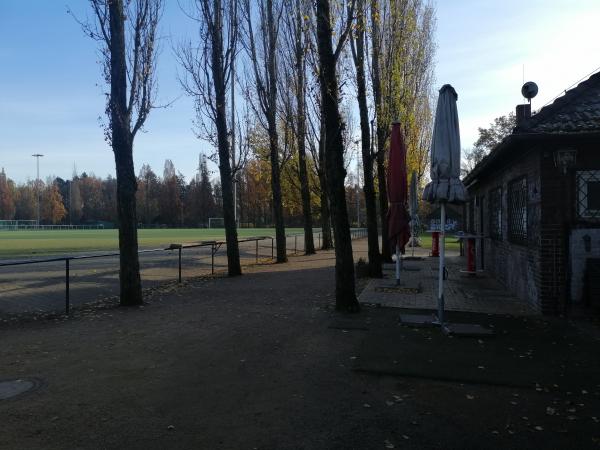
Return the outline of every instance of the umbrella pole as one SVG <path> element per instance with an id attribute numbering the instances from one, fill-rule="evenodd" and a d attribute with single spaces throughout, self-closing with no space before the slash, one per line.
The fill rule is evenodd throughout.
<path id="1" fill-rule="evenodd" d="M 396 285 L 399 286 L 400 284 L 400 248 L 398 244 L 396 246 Z"/>
<path id="2" fill-rule="evenodd" d="M 446 217 L 445 204 L 443 201 L 441 204 L 440 236 L 440 246 L 439 269 L 438 292 L 438 319 L 439 323 L 443 328 L 444 322 L 444 277 L 445 255 L 445 225 Z"/>
<path id="3" fill-rule="evenodd" d="M 414 224 L 411 224 L 411 237 L 412 255 L 413 259 L 414 258 L 415 236 L 415 232 L 414 234 L 415 229 Z M 414 219 L 413 220 L 414 222 Z"/>

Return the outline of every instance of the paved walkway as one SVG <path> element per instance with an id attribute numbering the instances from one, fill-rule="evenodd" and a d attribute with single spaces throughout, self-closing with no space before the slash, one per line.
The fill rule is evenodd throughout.
<path id="1" fill-rule="evenodd" d="M 421 259 L 403 261 L 400 286 L 396 286 L 395 264 L 384 264 L 384 278 L 371 280 L 358 298 L 361 303 L 372 304 L 399 308 L 437 310 L 439 259 L 429 257 L 429 249 L 418 248 L 415 252 L 415 256 Z M 536 314 L 527 304 L 514 296 L 502 285 L 485 273 L 480 273 L 473 277 L 460 272 L 466 267 L 465 257 L 459 257 L 457 252 L 450 252 L 446 258 L 446 267 L 448 271 L 448 278 L 444 284 L 445 310 L 494 314 L 528 315 Z M 412 253 L 407 251 L 405 258 Z"/>

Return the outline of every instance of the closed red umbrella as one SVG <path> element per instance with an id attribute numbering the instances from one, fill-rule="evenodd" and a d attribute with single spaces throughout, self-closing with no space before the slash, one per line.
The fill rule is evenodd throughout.
<path id="1" fill-rule="evenodd" d="M 389 207 L 387 216 L 388 224 L 388 235 L 392 251 L 396 251 L 396 276 L 397 282 L 399 285 L 399 271 L 400 253 L 404 253 L 406 244 L 408 243 L 411 234 L 410 227 L 410 216 L 407 209 L 408 195 L 407 170 L 406 163 L 406 148 L 400 125 L 397 121 L 392 126 L 391 141 L 390 145 L 388 171 L 387 176 L 387 183 Z"/>

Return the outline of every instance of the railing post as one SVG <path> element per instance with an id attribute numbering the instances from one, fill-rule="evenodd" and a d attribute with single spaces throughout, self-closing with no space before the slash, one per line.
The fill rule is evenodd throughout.
<path id="1" fill-rule="evenodd" d="M 70 275 L 69 258 L 65 258 L 65 310 L 67 315 L 69 315 L 70 311 L 70 290 L 69 281 Z"/>
<path id="2" fill-rule="evenodd" d="M 321 232 L 319 232 L 318 235 L 319 242 L 318 247 L 320 250 L 321 246 Z"/>
<path id="3" fill-rule="evenodd" d="M 259 243 L 258 245 L 259 240 L 257 238 L 255 242 L 256 244 L 256 261 L 254 262 L 258 263 L 258 259 Z"/>
<path id="4" fill-rule="evenodd" d="M 297 235 L 295 235 L 294 238 L 295 243 L 294 248 L 294 254 L 297 254 Z"/>
<path id="5" fill-rule="evenodd" d="M 271 248 L 272 252 L 271 257 L 272 261 L 274 258 L 274 239 L 275 238 L 271 237 L 271 244 L 272 242 Z"/>
<path id="6" fill-rule="evenodd" d="M 215 275 L 214 274 L 214 263 L 215 247 L 215 243 L 211 244 L 211 274 Z"/>
<path id="7" fill-rule="evenodd" d="M 181 245 L 178 249 L 178 282 L 181 283 L 182 281 L 182 249 Z"/>

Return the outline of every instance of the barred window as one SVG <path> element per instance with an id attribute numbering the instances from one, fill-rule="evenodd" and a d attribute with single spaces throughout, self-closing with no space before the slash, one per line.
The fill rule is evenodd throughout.
<path id="1" fill-rule="evenodd" d="M 490 236 L 494 239 L 502 239 L 502 187 L 498 187 L 490 191 L 489 196 L 490 226 L 489 224 Z"/>
<path id="2" fill-rule="evenodd" d="M 578 171 L 576 176 L 577 190 L 577 217 L 584 219 L 600 219 L 600 170 L 589 170 L 585 171 Z"/>
<path id="3" fill-rule="evenodd" d="M 510 240 L 519 243 L 524 243 L 527 239 L 527 181 L 525 177 L 521 177 L 508 184 L 508 236 Z"/>

